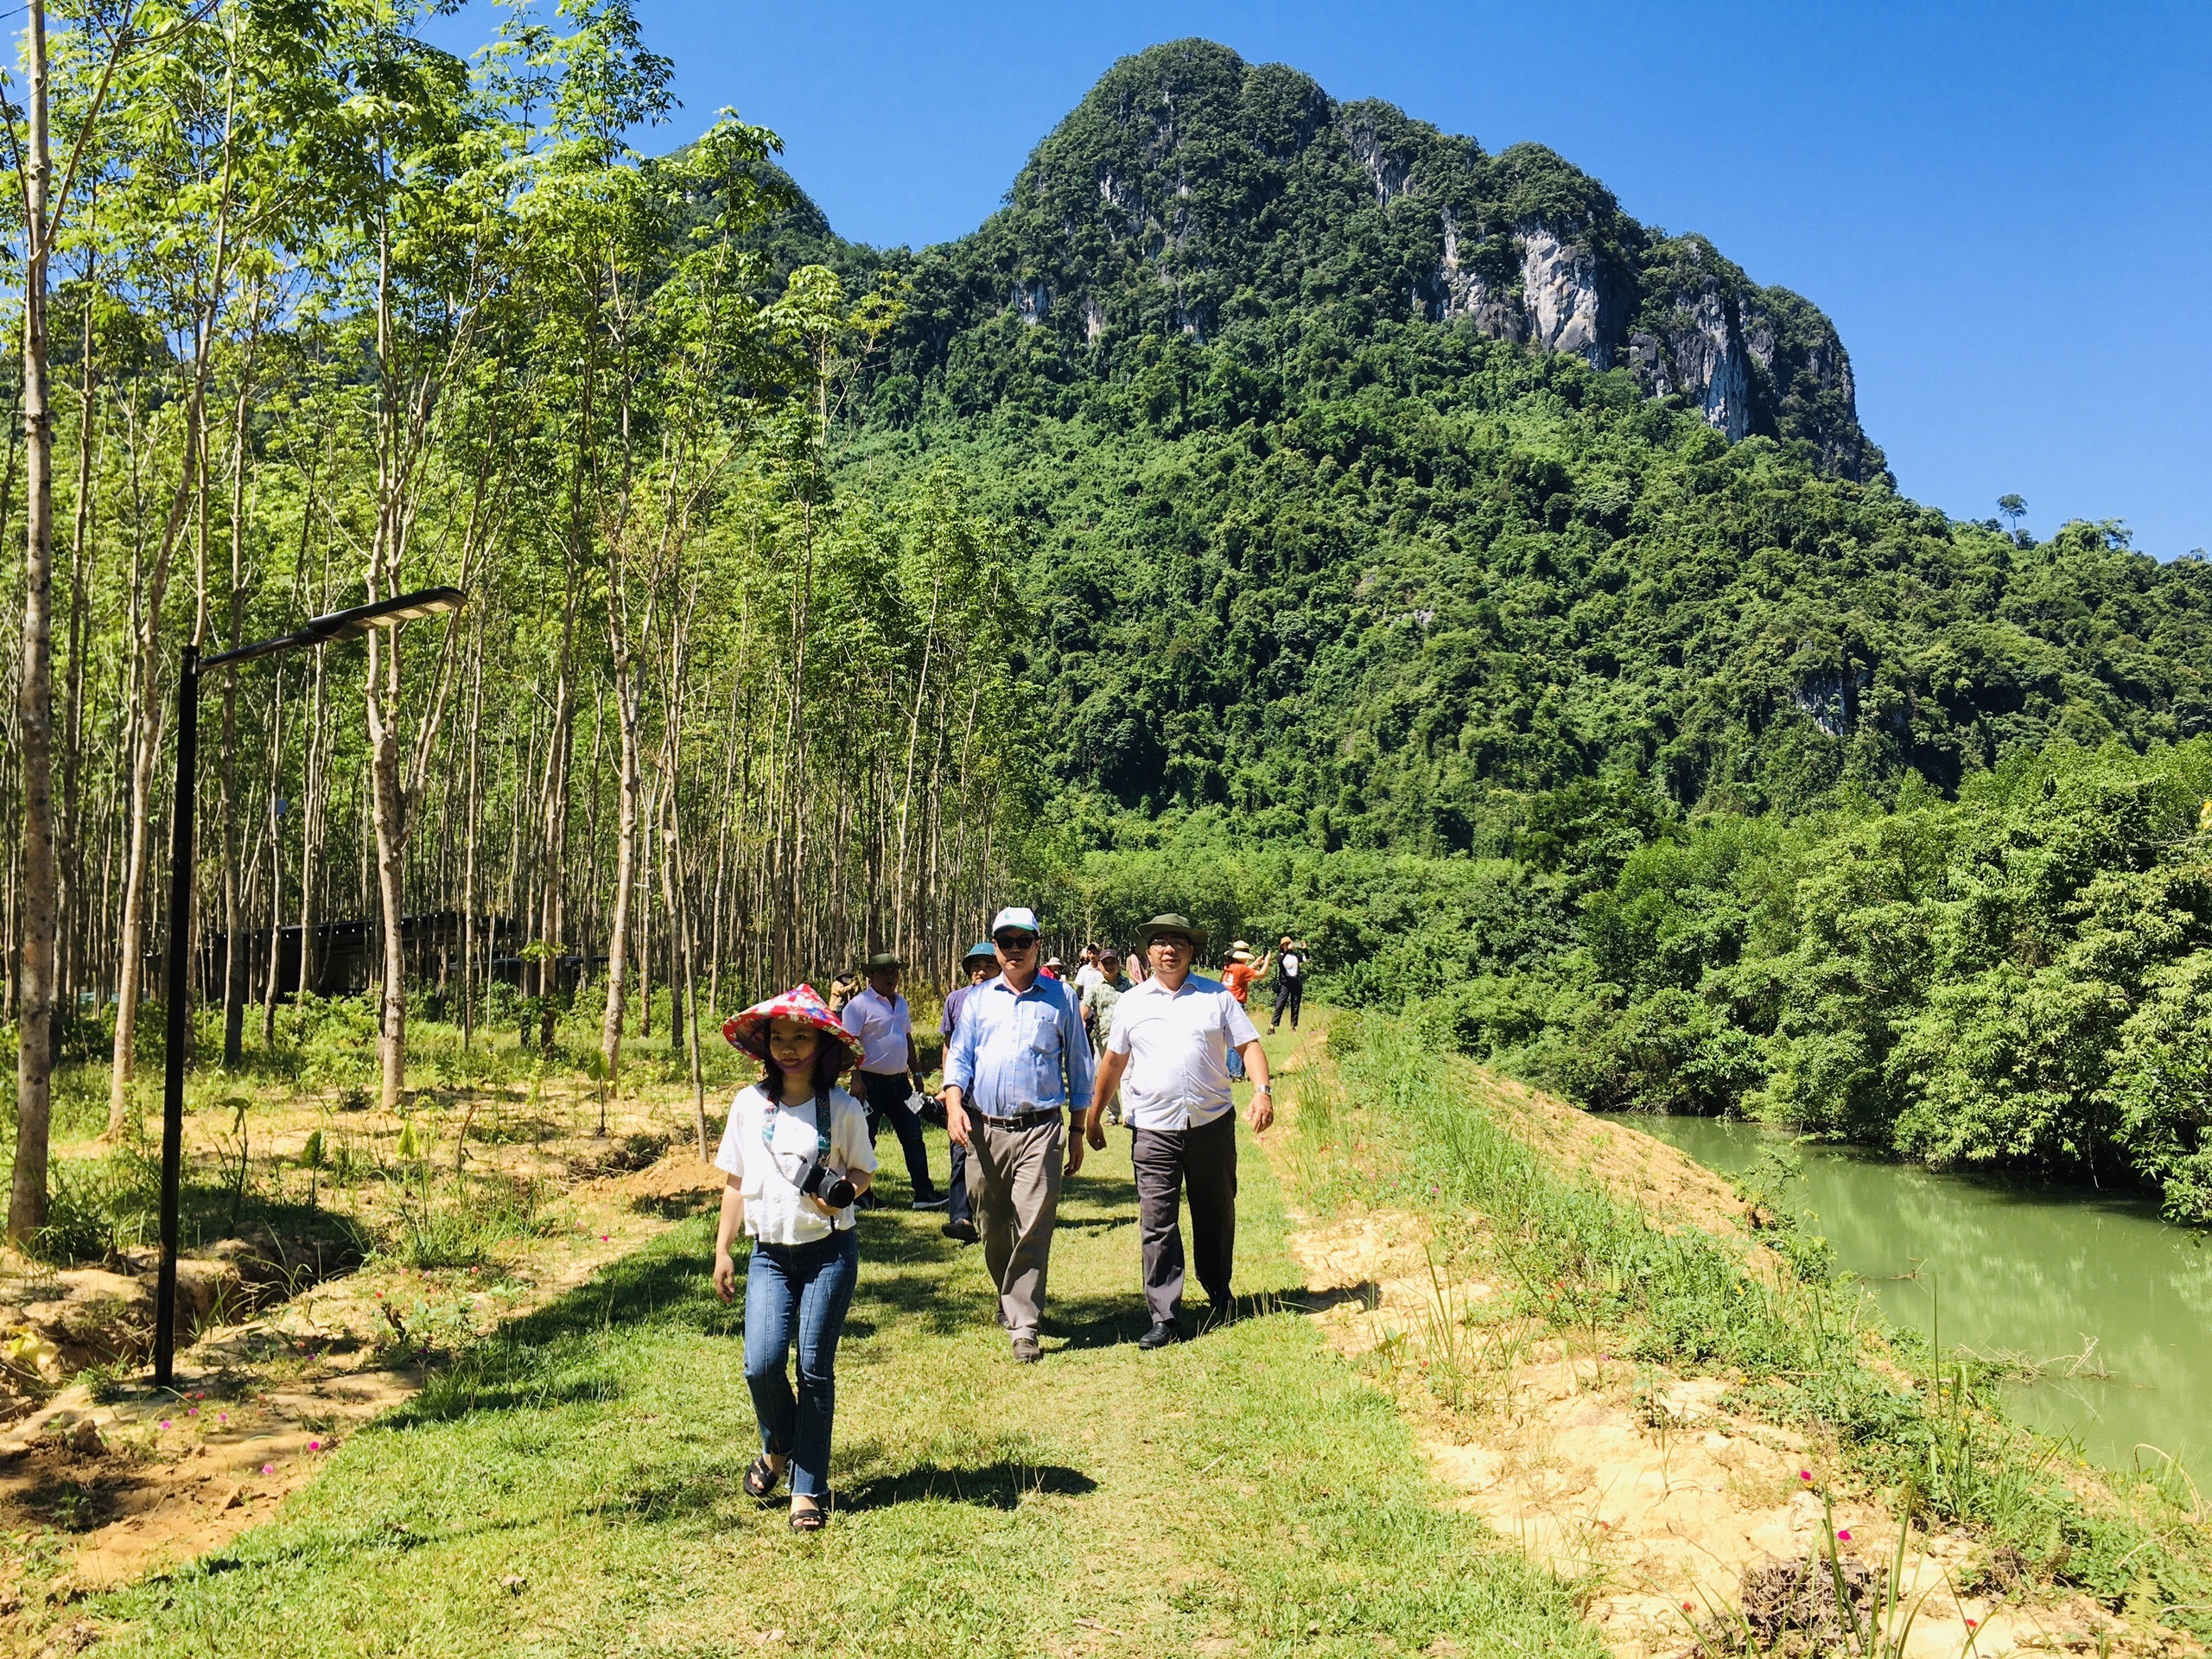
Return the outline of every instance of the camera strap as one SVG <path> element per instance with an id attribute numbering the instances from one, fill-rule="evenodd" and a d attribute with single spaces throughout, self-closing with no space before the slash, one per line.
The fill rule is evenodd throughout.
<path id="1" fill-rule="evenodd" d="M 785 1161 L 785 1155 L 776 1147 L 775 1140 L 779 1113 L 787 1109 L 780 1100 L 770 1096 L 768 1111 L 763 1121 L 762 1141 L 777 1168 L 794 1187 L 804 1188 L 809 1173 L 815 1166 L 825 1166 L 831 1143 L 830 1129 L 833 1116 L 826 1092 L 817 1094 L 813 1102 L 817 1147 L 815 1159 L 801 1166 L 798 1177 L 792 1178 Z"/>

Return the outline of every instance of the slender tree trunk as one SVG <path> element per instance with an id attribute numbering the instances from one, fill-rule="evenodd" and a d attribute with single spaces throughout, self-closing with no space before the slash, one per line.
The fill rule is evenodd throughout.
<path id="1" fill-rule="evenodd" d="M 472 1049 L 474 1019 L 474 986 L 477 963 L 476 916 L 476 861 L 481 830 L 480 775 L 482 703 L 482 611 L 479 610 L 473 635 L 470 712 L 467 737 L 468 760 L 462 880 L 462 930 L 461 1021 L 464 1052 Z"/>
<path id="2" fill-rule="evenodd" d="M 265 1051 L 274 1047 L 276 1009 L 281 979 L 281 939 L 283 919 L 283 816 L 276 810 L 282 783 L 282 763 L 283 740 L 283 682 L 281 664 L 273 675 L 267 807 L 270 877 L 268 943 L 269 954 L 263 1000 L 262 1040 Z"/>
<path id="3" fill-rule="evenodd" d="M 366 702 L 370 745 L 371 823 L 373 834 L 377 890 L 382 918 L 380 1058 L 380 1106 L 385 1112 L 397 1112 L 404 1086 L 405 997 L 403 866 L 406 804 L 403 791 L 399 743 L 394 723 L 399 692 L 397 640 L 382 629 L 371 632 Z M 372 585 L 372 594 L 385 596 Z"/>
<path id="4" fill-rule="evenodd" d="M 8 1222 L 8 1237 L 26 1243 L 46 1223 L 59 893 L 52 794 L 51 580 L 52 573 L 52 435 L 46 332 L 49 169 L 47 56 L 43 0 L 29 0 L 27 30 L 29 130 L 23 166 L 26 251 L 22 353 L 23 409 L 27 499 L 25 578 L 18 707 L 22 823 L 22 840 L 21 953 L 17 973 L 17 1132 Z"/>
<path id="5" fill-rule="evenodd" d="M 677 803 L 673 785 L 679 757 L 674 739 L 668 744 L 669 784 L 664 793 L 660 882 L 672 944 L 680 964 L 680 993 L 671 979 L 671 1042 L 677 1040 L 678 1024 L 688 1037 L 688 1058 L 695 1098 L 696 1125 L 699 1155 L 702 1160 L 709 1156 L 707 1119 L 696 1020 L 694 971 L 688 907 L 680 902 L 682 839 Z"/>
<path id="6" fill-rule="evenodd" d="M 243 1064 L 243 1032 L 248 976 L 247 938 L 244 924 L 245 900 L 239 867 L 242 850 L 237 759 L 238 675 L 235 667 L 225 675 L 222 721 L 221 755 L 224 862 L 224 1066 L 235 1071 Z M 244 512 L 246 423 L 251 404 L 251 346 L 235 402 L 232 452 L 229 601 L 229 648 L 241 645 L 244 612 Z"/>
<path id="7" fill-rule="evenodd" d="M 573 652 L 576 598 L 575 561 L 569 558 L 564 588 L 563 632 L 556 673 L 556 693 L 543 800 L 543 905 L 538 936 L 546 953 L 537 966 L 537 994 L 540 999 L 540 1048 L 550 1054 L 554 1046 L 559 957 L 565 925 L 563 897 L 574 712 Z"/>
<path id="8" fill-rule="evenodd" d="M 601 1052 L 608 1088 L 614 1089 L 619 1076 L 626 981 L 626 951 L 637 866 L 639 777 L 638 719 L 631 662 L 626 651 L 618 649 L 613 674 L 619 763 L 617 844 L 613 904 L 608 928 L 607 983 Z M 615 638 L 623 638 L 618 624 Z"/>
<path id="9" fill-rule="evenodd" d="M 90 609 L 97 550 L 92 540 L 92 462 L 95 397 L 94 362 L 95 261 L 88 255 L 85 276 L 86 298 L 81 341 L 79 442 L 70 569 L 69 671 L 67 677 L 62 791 L 59 827 L 64 932 L 59 974 L 66 1006 L 72 1008 L 82 978 L 88 907 L 84 901 L 86 880 L 82 846 L 84 817 L 80 796 L 85 746 L 86 656 L 90 645 Z"/>
<path id="10" fill-rule="evenodd" d="M 327 773 L 328 711 L 326 653 L 315 652 L 312 700 L 302 779 L 301 880 L 299 910 L 301 940 L 296 999 L 313 993 L 319 982 L 316 961 L 319 884 L 323 878 L 321 863 L 327 826 L 328 785 Z"/>

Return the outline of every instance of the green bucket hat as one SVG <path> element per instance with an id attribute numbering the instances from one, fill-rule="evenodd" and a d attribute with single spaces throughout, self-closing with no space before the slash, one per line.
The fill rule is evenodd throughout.
<path id="1" fill-rule="evenodd" d="M 1141 941 L 1147 948 L 1159 937 L 1165 934 L 1179 935 L 1190 940 L 1196 950 L 1203 951 L 1206 946 L 1207 936 L 1205 929 L 1194 924 L 1185 916 L 1174 912 L 1165 912 L 1153 918 L 1139 930 Z"/>
<path id="2" fill-rule="evenodd" d="M 869 973 L 889 969 L 901 969 L 904 964 L 895 953 L 886 951 L 877 953 L 868 957 L 863 965 L 863 972 Z"/>
<path id="3" fill-rule="evenodd" d="M 969 948 L 962 959 L 963 965 L 982 958 L 995 964 L 996 959 L 995 947 L 989 940 L 978 941 Z"/>

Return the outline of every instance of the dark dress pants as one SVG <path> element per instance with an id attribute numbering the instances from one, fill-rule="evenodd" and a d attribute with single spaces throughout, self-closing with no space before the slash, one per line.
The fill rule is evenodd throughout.
<path id="1" fill-rule="evenodd" d="M 973 1225 L 973 1206 L 967 1179 L 968 1147 L 956 1141 L 950 1145 L 948 1197 L 948 1223 L 966 1222 Z"/>
<path id="2" fill-rule="evenodd" d="M 1143 1278 L 1149 1314 L 1155 1325 L 1177 1323 L 1185 1281 L 1185 1248 L 1179 1224 L 1180 1199 L 1187 1192 L 1192 1220 L 1192 1251 L 1197 1275 L 1218 1317 L 1230 1313 L 1236 1182 L 1236 1117 L 1232 1110 L 1198 1128 L 1179 1131 L 1135 1129 L 1133 1155 L 1137 1191 Z"/>
<path id="3" fill-rule="evenodd" d="M 906 1103 L 912 1087 L 907 1073 L 860 1072 L 865 1095 L 868 1130 L 872 1147 L 883 1121 L 888 1119 L 899 1141 L 910 1176 L 912 1196 L 918 1200 L 936 1196 L 929 1172 L 925 1144 L 919 1118 Z"/>
<path id="4" fill-rule="evenodd" d="M 1275 989 L 1273 1017 L 1270 1031 L 1279 1027 L 1287 1011 L 1293 1031 L 1298 1028 L 1302 996 L 1303 982 L 1301 978 L 1281 981 Z"/>

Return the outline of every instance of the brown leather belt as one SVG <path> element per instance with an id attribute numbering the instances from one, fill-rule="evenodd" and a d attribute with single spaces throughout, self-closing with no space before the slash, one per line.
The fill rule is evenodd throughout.
<path id="1" fill-rule="evenodd" d="M 1065 1115 L 1062 1109 L 1046 1108 L 1012 1116 L 1003 1117 L 979 1114 L 983 1122 L 989 1128 L 1010 1130 L 1025 1129 L 1058 1121 Z"/>

